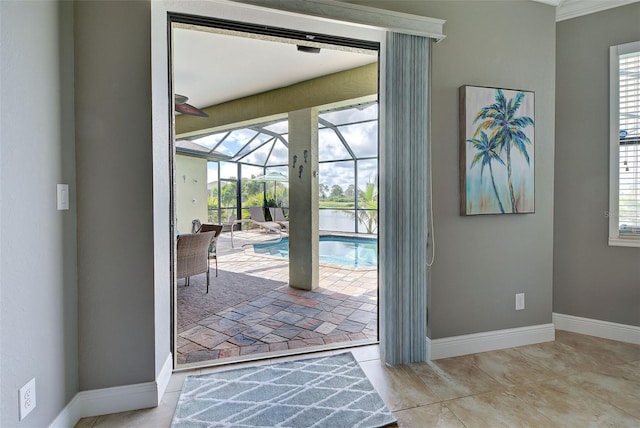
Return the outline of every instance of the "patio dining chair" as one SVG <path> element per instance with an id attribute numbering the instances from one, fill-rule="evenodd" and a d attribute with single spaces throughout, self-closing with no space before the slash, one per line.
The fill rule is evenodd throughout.
<path id="1" fill-rule="evenodd" d="M 213 239 L 215 232 L 202 232 L 202 233 L 178 235 L 177 239 L 176 260 L 176 275 L 177 279 L 185 278 L 185 286 L 189 286 L 189 280 L 191 276 L 203 273 L 206 273 L 207 283 L 207 294 L 208 292 L 210 280 L 209 275 L 209 247 Z"/>
<path id="2" fill-rule="evenodd" d="M 217 240 L 221 233 L 224 225 L 214 224 L 205 224 L 207 223 L 201 225 L 197 233 L 210 232 L 214 232 L 214 234 L 208 250 L 208 256 L 209 260 L 215 260 L 216 274 L 216 278 L 218 275 L 217 249 Z"/>

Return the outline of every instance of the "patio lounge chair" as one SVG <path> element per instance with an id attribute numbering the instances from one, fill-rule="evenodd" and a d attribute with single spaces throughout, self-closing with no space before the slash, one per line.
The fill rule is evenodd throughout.
<path id="1" fill-rule="evenodd" d="M 210 232 L 215 232 L 209 247 L 208 256 L 209 260 L 215 260 L 216 272 L 216 278 L 218 275 L 218 267 L 216 246 L 217 244 L 217 240 L 221 233 L 224 225 L 212 224 L 202 224 L 197 232 L 197 233 Z"/>
<path id="2" fill-rule="evenodd" d="M 178 235 L 177 239 L 176 262 L 176 275 L 177 279 L 186 278 L 185 286 L 189 286 L 189 278 L 194 275 L 205 273 L 207 274 L 207 294 L 210 281 L 209 276 L 209 247 L 214 237 L 215 232 L 202 232 L 202 233 Z"/>
<path id="3" fill-rule="evenodd" d="M 242 222 L 237 219 L 237 216 L 233 213 L 229 215 L 227 220 L 221 223 L 223 227 L 223 231 L 228 231 L 233 232 L 235 228 L 236 230 L 236 225 L 241 223 Z"/>
<path id="4" fill-rule="evenodd" d="M 272 221 L 268 221 L 265 219 L 264 212 L 262 207 L 248 207 L 251 217 L 251 221 L 267 231 L 276 232 L 281 233 L 281 225 L 276 222 Z"/>
<path id="5" fill-rule="evenodd" d="M 269 209 L 273 221 L 277 223 L 282 227 L 283 227 L 288 234 L 289 231 L 289 222 L 285 217 L 283 211 L 281 207 L 270 207 Z"/>

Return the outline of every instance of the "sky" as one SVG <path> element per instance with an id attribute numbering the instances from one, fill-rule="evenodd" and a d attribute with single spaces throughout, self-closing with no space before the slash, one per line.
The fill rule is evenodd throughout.
<path id="1" fill-rule="evenodd" d="M 322 119 L 336 125 L 356 157 L 378 157 L 378 120 L 362 123 L 352 123 L 377 118 L 377 103 L 363 107 L 320 113 L 321 127 L 319 134 L 319 183 L 331 186 L 338 184 L 344 189 L 355 182 L 354 161 L 334 131 L 328 128 L 323 129 Z M 256 134 L 255 130 L 243 129 L 232 132 L 216 150 L 227 155 L 234 155 L 238 158 L 272 138 L 263 133 L 245 146 Z M 269 155 L 269 160 L 267 166 L 288 164 L 288 150 L 283 141 L 277 140 L 274 145 L 272 141 L 238 161 L 263 164 Z M 377 159 L 358 161 L 358 187 L 365 189 L 367 181 L 374 181 L 377 175 Z M 221 178 L 237 177 L 237 165 L 229 162 L 221 162 Z M 269 130 L 279 134 L 286 140 L 287 122 L 283 121 L 264 127 Z M 214 147 L 225 133 L 202 138 L 194 141 L 210 148 Z M 262 174 L 260 167 L 243 166 L 243 177 Z M 208 168 L 208 182 L 217 181 L 217 173 L 215 164 L 210 162 Z M 290 170 L 286 166 L 266 168 L 270 171 L 278 171 L 286 174 Z M 341 160 L 338 162 L 325 162 L 323 161 Z"/>

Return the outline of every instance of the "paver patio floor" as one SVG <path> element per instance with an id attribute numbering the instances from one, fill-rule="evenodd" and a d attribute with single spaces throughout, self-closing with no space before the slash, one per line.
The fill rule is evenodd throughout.
<path id="1" fill-rule="evenodd" d="M 305 291 L 292 288 L 288 285 L 288 259 L 254 253 L 249 243 L 278 237 L 258 232 L 234 232 L 234 249 L 226 232 L 218 240 L 218 277 L 215 276 L 215 264 L 212 260 L 210 292 L 206 293 L 206 278 L 204 274 L 192 277 L 188 288 L 184 286 L 184 280 L 179 280 L 177 288 L 177 364 L 201 363 L 207 361 L 255 355 L 279 351 L 322 348 L 352 344 L 371 343 L 377 341 L 378 324 L 377 313 L 377 268 L 355 268 L 321 264 L 319 271 L 319 287 L 313 291 Z"/>

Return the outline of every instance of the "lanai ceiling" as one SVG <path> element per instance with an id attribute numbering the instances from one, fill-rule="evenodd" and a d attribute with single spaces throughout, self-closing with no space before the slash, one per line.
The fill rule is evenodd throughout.
<path id="1" fill-rule="evenodd" d="M 377 61 L 377 52 L 361 52 L 324 48 L 318 53 L 298 52 L 295 42 L 281 42 L 260 38 L 226 34 L 192 27 L 190 28 L 175 28 L 174 33 L 174 92 L 189 97 L 189 103 L 197 107 L 202 108 L 247 96 L 283 87 L 324 75 L 357 67 Z"/>
<path id="2" fill-rule="evenodd" d="M 377 62 L 379 52 L 324 45 L 312 42 L 303 42 L 265 36 L 251 35 L 190 25 L 177 24 L 173 32 L 174 92 L 189 97 L 189 103 L 201 109 L 292 85 L 319 77 Z M 199 154 L 210 159 L 228 159 L 262 165 L 286 163 L 286 117 L 284 131 L 280 122 L 268 122 L 255 124 L 249 128 L 233 130 L 234 124 L 229 124 L 232 132 L 226 131 L 209 134 L 205 118 L 192 118 L 203 126 L 203 133 L 196 132 L 187 139 L 178 135 L 177 148 L 182 153 Z M 307 47 L 322 47 L 318 53 L 311 53 L 298 50 L 297 45 L 303 43 Z"/>

